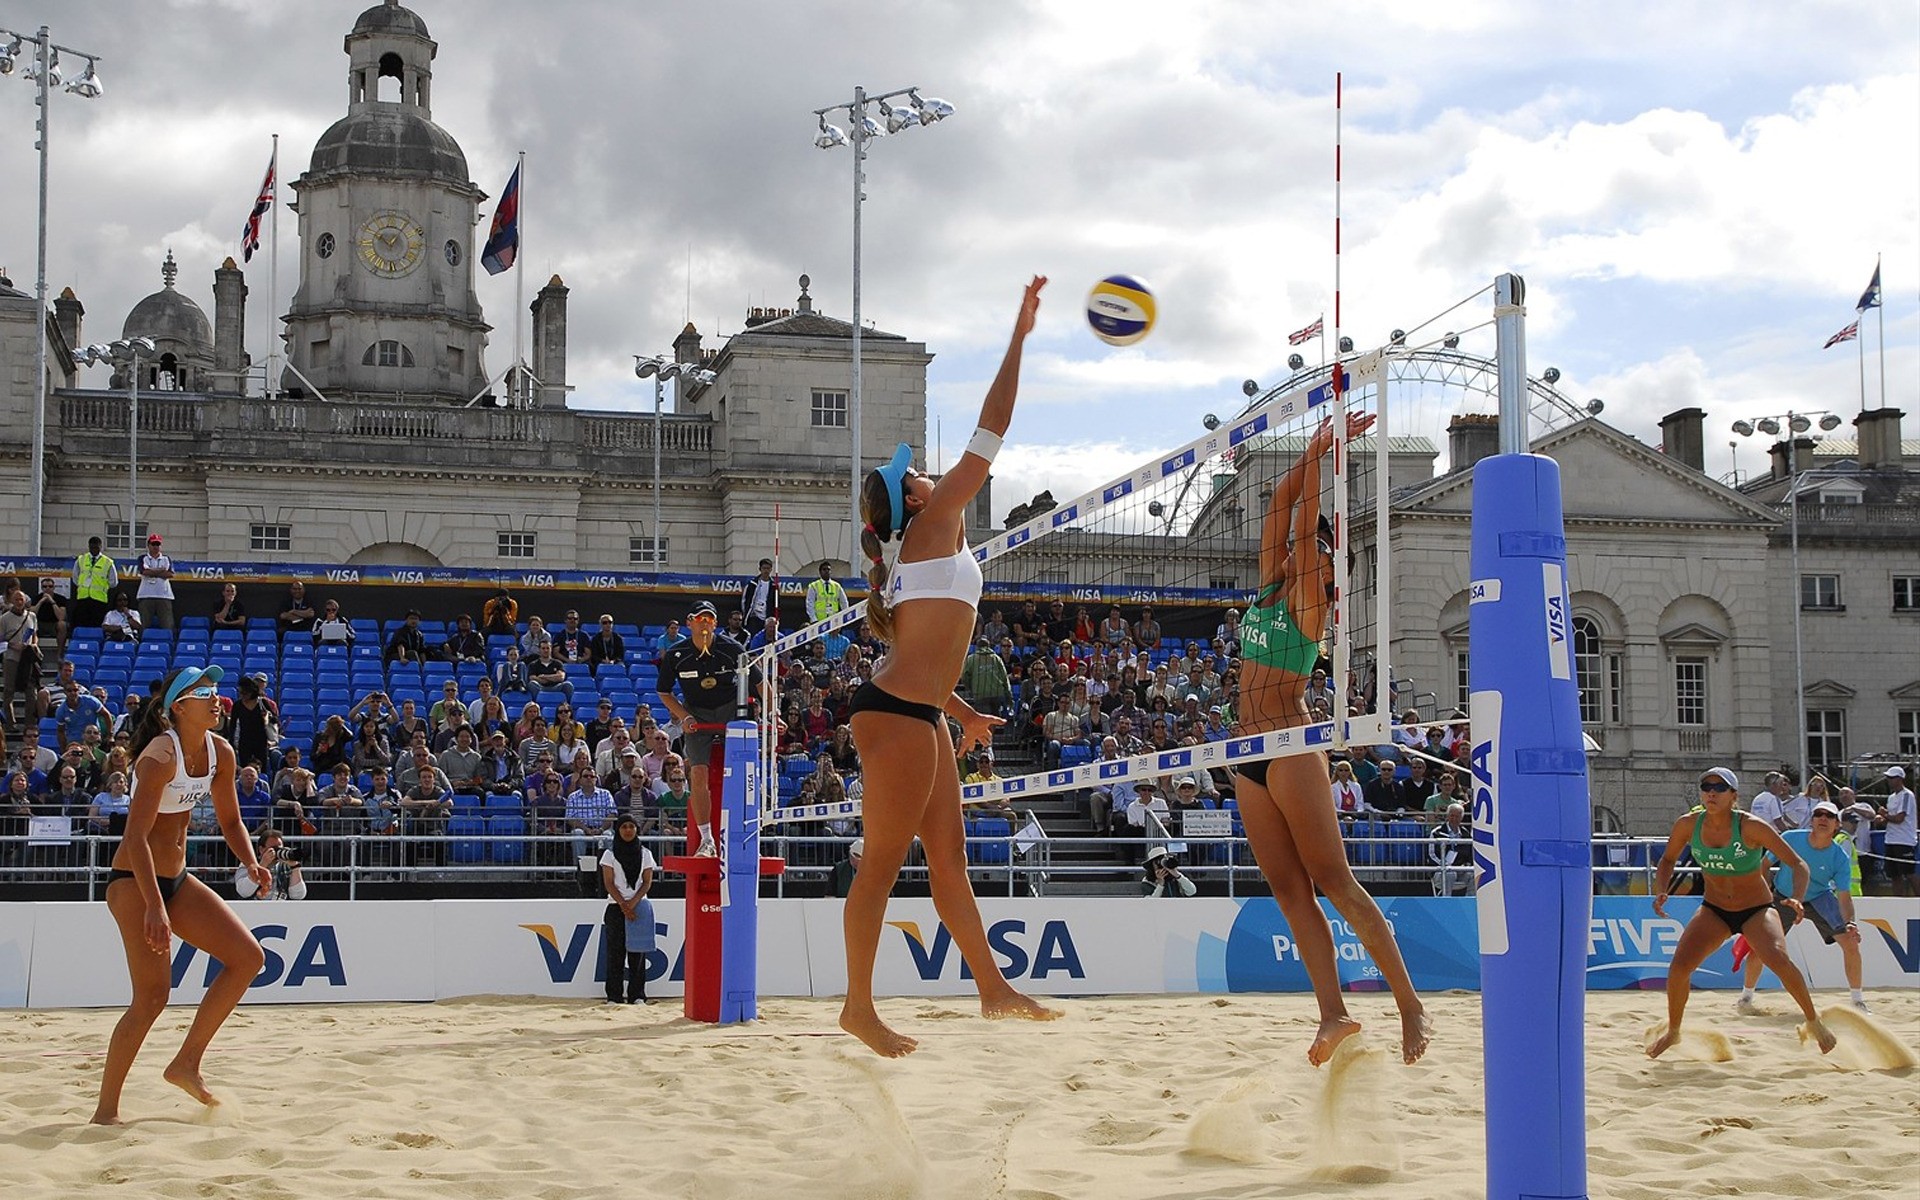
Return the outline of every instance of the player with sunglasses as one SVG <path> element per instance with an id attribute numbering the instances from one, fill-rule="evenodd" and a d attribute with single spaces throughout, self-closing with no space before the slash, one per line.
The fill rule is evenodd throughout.
<path id="1" fill-rule="evenodd" d="M 111 1035 L 94 1124 L 118 1124 L 121 1087 L 149 1029 L 167 1005 L 171 991 L 171 947 L 174 934 L 221 962 L 224 968 L 206 990 L 184 1042 L 162 1074 L 205 1106 L 219 1102 L 202 1081 L 201 1061 L 206 1048 L 261 969 L 265 955 L 250 931 L 224 900 L 186 870 L 186 838 L 194 806 L 210 800 L 224 838 L 257 888 L 271 889 L 273 876 L 258 860 L 239 811 L 235 782 L 235 755 L 231 745 L 212 731 L 225 719 L 217 686 L 224 672 L 217 666 L 177 668 L 163 680 L 159 699 L 143 707 L 130 743 L 135 775 L 125 832 L 113 859 L 105 899 L 122 937 L 132 986 L 132 1002 Z"/>
<path id="2" fill-rule="evenodd" d="M 1675 948 L 1667 979 L 1668 1019 L 1664 1032 L 1647 1048 L 1648 1057 L 1657 1057 L 1679 1041 L 1693 973 L 1725 940 L 1743 934 L 1761 963 L 1774 971 L 1806 1017 L 1805 1033 L 1827 1054 L 1835 1044 L 1834 1035 L 1820 1022 L 1804 977 L 1788 956 L 1783 925 L 1775 908 L 1775 896 L 1766 867 L 1769 853 L 1792 875 L 1791 895 L 1778 902 L 1797 918 L 1802 916 L 1811 874 L 1808 865 L 1769 824 L 1738 809 L 1738 778 L 1729 768 L 1712 767 L 1699 780 L 1700 805 L 1676 821 L 1656 873 L 1654 912 L 1664 918 L 1673 870 L 1683 850 L 1690 848 L 1703 880 L 1703 904 L 1686 925 Z"/>

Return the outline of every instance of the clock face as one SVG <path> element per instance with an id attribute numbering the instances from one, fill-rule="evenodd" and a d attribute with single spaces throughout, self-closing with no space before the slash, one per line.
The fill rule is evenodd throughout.
<path id="1" fill-rule="evenodd" d="M 425 233 L 421 226 L 402 213 L 389 211 L 376 214 L 361 227 L 357 241 L 361 261 L 377 275 L 392 278 L 403 276 L 413 270 L 422 259 Z"/>
<path id="2" fill-rule="evenodd" d="M 323 232 L 316 241 L 316 253 L 322 259 L 327 259 L 331 257 L 335 249 L 336 242 L 333 234 L 329 232 Z"/>
<path id="3" fill-rule="evenodd" d="M 461 249 L 458 242 L 450 239 L 445 243 L 444 252 L 447 263 L 451 266 L 457 267 L 461 260 Z"/>

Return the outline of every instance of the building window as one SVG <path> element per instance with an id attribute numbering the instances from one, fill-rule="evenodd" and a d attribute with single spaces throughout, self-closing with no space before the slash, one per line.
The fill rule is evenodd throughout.
<path id="1" fill-rule="evenodd" d="M 1580 716 L 1583 725 L 1601 724 L 1603 720 L 1606 681 L 1603 672 L 1600 629 L 1590 617 L 1576 616 L 1573 622 L 1573 644 Z"/>
<path id="2" fill-rule="evenodd" d="M 1802 609 L 1840 609 L 1839 576 L 1835 574 L 1803 574 L 1800 579 Z"/>
<path id="3" fill-rule="evenodd" d="M 262 524 L 256 523 L 249 526 L 250 551 L 258 553 L 290 552 L 291 548 L 291 526 L 283 524 Z"/>
<path id="4" fill-rule="evenodd" d="M 415 361 L 410 349 L 397 340 L 381 340 L 369 346 L 362 358 L 362 366 L 395 367 L 414 367 Z"/>
<path id="5" fill-rule="evenodd" d="M 1824 766 L 1845 762 L 1844 711 L 1836 709 L 1809 709 L 1806 714 L 1806 749 L 1809 763 Z"/>
<path id="6" fill-rule="evenodd" d="M 128 538 L 125 521 L 110 521 L 106 523 L 104 542 L 106 550 L 113 553 L 134 553 L 136 544 L 143 547 L 149 528 L 147 522 L 137 522 L 136 533 L 137 542 Z"/>
<path id="7" fill-rule="evenodd" d="M 536 533 L 531 531 L 499 531 L 498 536 L 498 557 L 513 559 L 532 559 L 536 557 Z"/>
<path id="8" fill-rule="evenodd" d="M 816 390 L 811 393 L 811 426 L 825 428 L 845 428 L 848 424 L 848 392 Z"/>
<path id="9" fill-rule="evenodd" d="M 1036 583 L 1054 586 L 1065 586 L 1069 584 L 1067 573 L 1063 570 L 1054 569 L 1037 571 L 1035 577 Z"/>
<path id="10" fill-rule="evenodd" d="M 1893 610 L 1898 611 L 1920 611 L 1920 576 L 1895 576 L 1892 581 L 1893 595 Z"/>
<path id="11" fill-rule="evenodd" d="M 1897 711 L 1897 755 L 1910 762 L 1920 758 L 1920 709 L 1905 709 Z"/>
<path id="12" fill-rule="evenodd" d="M 645 536 L 631 536 L 629 540 L 629 562 L 634 565 L 665 566 L 669 547 L 669 539 L 661 538 L 656 548 L 653 537 Z"/>
<path id="13" fill-rule="evenodd" d="M 1468 650 L 1457 650 L 1454 655 L 1456 686 L 1456 707 L 1464 709 L 1471 703 L 1471 684 L 1469 654 Z"/>
<path id="14" fill-rule="evenodd" d="M 1675 722 L 1682 727 L 1703 727 L 1707 725 L 1707 658 L 1687 656 L 1674 659 Z"/>
<path id="15" fill-rule="evenodd" d="M 1231 576 L 1209 576 L 1208 587 L 1213 590 L 1226 591 L 1236 591 L 1240 590 L 1237 577 Z"/>
<path id="16" fill-rule="evenodd" d="M 1153 572 L 1122 572 L 1122 585 L 1129 588 L 1144 589 L 1154 588 L 1157 584 L 1157 578 Z"/>
<path id="17" fill-rule="evenodd" d="M 1617 725 L 1624 723 L 1623 710 L 1623 656 L 1619 654 L 1608 654 L 1606 658 L 1608 678 L 1608 715 L 1609 723 Z"/>

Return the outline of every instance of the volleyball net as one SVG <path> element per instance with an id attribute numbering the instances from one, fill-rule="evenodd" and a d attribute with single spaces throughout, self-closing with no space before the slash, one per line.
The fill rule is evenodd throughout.
<path id="1" fill-rule="evenodd" d="M 1133 682 L 1137 708 L 1150 711 L 1146 695 L 1170 657 L 1196 645 L 1201 661 L 1210 654 L 1221 613 L 1242 609 L 1258 587 L 1261 538 L 1274 492 L 1323 419 L 1333 422 L 1334 446 L 1321 478 L 1320 505 L 1335 549 L 1333 598 L 1327 636 L 1326 720 L 1272 731 L 1229 732 L 1210 710 L 1231 707 L 1224 678 L 1200 708 L 1208 727 L 1197 742 L 1106 761 L 1083 761 L 962 787 L 968 804 L 1099 787 L 1388 739 L 1390 629 L 1383 603 L 1389 569 L 1385 539 L 1376 538 L 1364 556 L 1350 554 L 1349 530 L 1358 511 L 1376 528 L 1385 528 L 1389 440 L 1383 399 L 1387 350 L 1378 350 L 1296 375 L 1288 384 L 1257 396 L 1230 422 L 1213 421 L 1200 435 L 1062 503 L 1023 515 L 973 548 L 987 581 L 980 608 L 983 619 L 997 609 L 1010 623 L 1031 599 L 1043 620 L 1070 619 L 1083 607 L 1096 626 L 1092 642 L 1054 638 L 1056 652 Z M 782 711 L 780 659 L 823 639 L 846 635 L 865 616 L 865 602 L 786 634 L 757 651 L 763 715 Z M 762 816 L 784 822 L 845 820 L 859 815 L 860 800 L 782 804 L 777 741 L 770 724 L 763 737 Z M 1162 649 L 1154 650 L 1103 638 L 1096 625 L 1117 604 L 1132 612 L 1150 604 L 1163 629 Z M 1346 414 L 1370 411 L 1377 420 L 1369 434 L 1348 444 Z M 1169 720 L 1195 715 L 1170 705 Z M 1358 641 L 1374 649 L 1357 657 L 1350 650 Z M 1105 707 L 1112 711 L 1120 697 L 1116 687 Z M 1133 732 L 1145 741 L 1152 731 L 1144 725 Z"/>

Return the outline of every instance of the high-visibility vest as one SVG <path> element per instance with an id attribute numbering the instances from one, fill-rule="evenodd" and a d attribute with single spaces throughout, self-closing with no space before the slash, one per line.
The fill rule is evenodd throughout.
<path id="1" fill-rule="evenodd" d="M 118 580 L 117 566 L 112 558 L 104 555 L 95 556 L 81 555 L 74 562 L 75 599 L 92 600 L 105 603 L 113 586 Z"/>
<path id="2" fill-rule="evenodd" d="M 817 621 L 835 614 L 847 606 L 846 592 L 837 581 L 830 579 L 816 579 L 807 586 L 807 607 L 810 620 Z"/>

